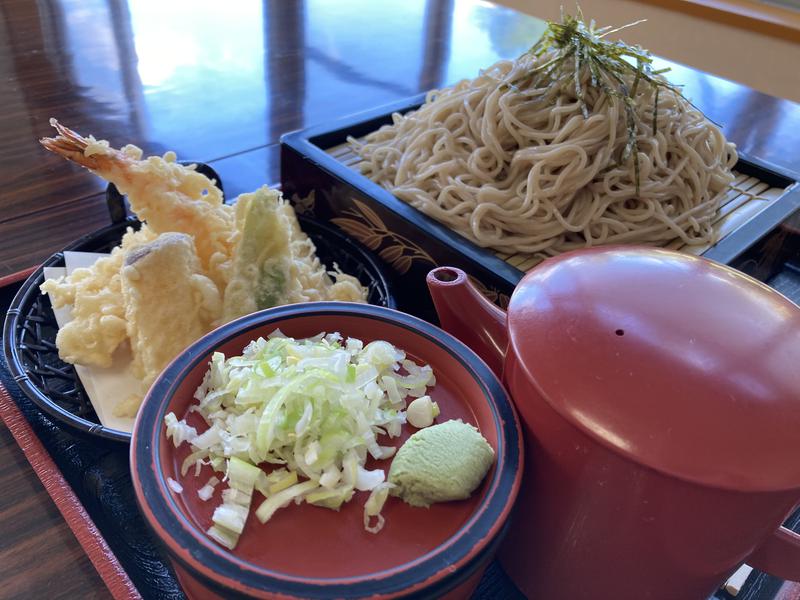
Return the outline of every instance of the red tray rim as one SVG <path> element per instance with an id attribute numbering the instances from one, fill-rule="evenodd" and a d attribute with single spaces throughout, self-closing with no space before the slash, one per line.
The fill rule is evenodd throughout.
<path id="1" fill-rule="evenodd" d="M 26 419 L 10 396 L 4 386 L 0 382 L 0 416 L 12 435 L 39 479 L 108 589 L 115 600 L 141 600 L 142 597 L 82 504 Z"/>

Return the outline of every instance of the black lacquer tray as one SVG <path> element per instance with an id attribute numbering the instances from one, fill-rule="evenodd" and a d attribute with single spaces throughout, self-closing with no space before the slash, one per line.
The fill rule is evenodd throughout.
<path id="1" fill-rule="evenodd" d="M 461 268 L 474 277 L 485 293 L 503 306 L 518 282 L 536 261 L 533 257 L 498 253 L 481 247 L 395 197 L 387 190 L 360 174 L 356 164 L 358 159 L 346 145 L 348 137 L 359 139 L 387 124 L 392 124 L 392 114 L 412 112 L 423 103 L 425 96 L 421 95 L 307 129 L 286 134 L 281 139 L 281 182 L 284 194 L 296 202 L 299 209 L 335 224 L 370 247 L 402 274 L 415 279 L 422 278 L 432 267 L 447 265 Z M 734 264 L 736 260 L 800 207 L 800 174 L 787 172 L 753 157 L 741 154 L 735 170 L 736 177 L 719 213 L 720 240 L 713 246 L 693 251 L 723 264 Z M 420 306 L 426 317 L 433 318 L 432 305 Z"/>
<path id="2" fill-rule="evenodd" d="M 112 551 L 114 562 L 120 565 L 143 598 L 178 600 L 184 596 L 165 554 L 152 536 L 137 508 L 130 477 L 127 446 L 107 439 L 76 434 L 74 428 L 66 428 L 38 408 L 17 386 L 2 356 L 0 356 L 0 385 L 6 388 L 12 400 L 71 488 Z M 497 563 L 493 561 L 487 570 L 472 600 L 519 600 L 523 597 Z M 773 577 L 755 571 L 748 579 L 736 600 L 774 600 L 782 582 Z M 5 313 L 20 285 L 0 288 L 0 313 Z M 114 589 L 115 598 L 137 598 L 127 592 L 127 587 L 120 582 L 121 593 Z M 785 525 L 800 530 L 800 515 L 796 515 Z M 720 590 L 712 600 L 732 600 L 732 595 Z M 116 575 L 112 572 L 103 577 L 113 590 Z M 69 523 L 74 528 L 87 528 L 84 520 Z M 400 309 L 411 313 L 413 308 L 401 305 Z M 51 478 L 54 473 L 46 471 L 41 477 Z M 57 505 L 62 501 L 55 497 Z"/>
<path id="3" fill-rule="evenodd" d="M 84 546 L 115 598 L 139 598 L 130 588 L 131 581 L 143 598 L 178 600 L 185 597 L 164 554 L 138 512 L 130 479 L 127 446 L 105 438 L 80 434 L 74 428 L 66 427 L 38 408 L 16 383 L 4 359 L 0 355 L 0 388 L 5 387 L 13 404 L 11 418 L 24 420 L 23 427 L 11 421 L 8 412 L 2 415 L 43 481 L 63 478 L 79 501 L 84 517 L 77 518 L 64 506 L 69 500 L 54 494 L 54 500 L 75 532 L 86 532 L 90 538 L 95 527 L 113 553 L 109 557 L 92 557 L 93 548 Z M 735 261 L 734 265 L 759 277 L 796 300 L 800 299 L 800 218 L 795 226 L 787 221 Z M 523 597 L 494 561 L 482 579 L 472 600 L 516 600 Z M 774 600 L 782 582 L 763 573 L 753 572 L 736 600 Z M 404 292 L 397 306 L 401 310 L 420 316 L 419 299 L 427 294 L 423 281 L 410 278 L 403 278 Z M 0 314 L 5 314 L 24 284 L 15 284 L 0 289 Z M 53 464 L 43 467 L 38 448 L 31 449 L 18 433 L 21 428 L 30 430 L 36 446 L 39 442 Z M 786 525 L 800 530 L 800 515 L 795 515 Z M 731 600 L 732 596 L 720 590 L 713 600 Z M 121 567 L 127 577 L 123 577 L 116 567 Z M 124 209 L 116 213 L 125 218 Z"/>

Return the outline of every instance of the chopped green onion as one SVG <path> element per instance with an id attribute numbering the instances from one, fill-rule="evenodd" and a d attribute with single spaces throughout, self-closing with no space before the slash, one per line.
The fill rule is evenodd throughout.
<path id="1" fill-rule="evenodd" d="M 290 472 L 286 472 L 284 476 L 277 480 L 269 486 L 268 490 L 270 495 L 277 494 L 277 493 L 290 487 L 298 482 L 297 472 L 294 471 Z"/>
<path id="2" fill-rule="evenodd" d="M 406 359 L 405 353 L 384 341 L 363 342 L 352 338 L 344 340 L 339 334 L 321 334 L 310 339 L 296 340 L 277 332 L 249 343 L 241 355 L 228 358 L 218 352 L 213 354 L 206 376 L 194 395 L 198 403 L 189 409 L 199 414 L 209 426 L 201 433 L 171 413 L 164 418 L 168 435 L 176 445 L 187 441 L 193 449 L 180 468 L 183 475 L 208 463 L 217 473 L 224 473 L 229 487 L 222 492 L 223 503 L 215 509 L 208 535 L 221 544 L 232 549 L 243 532 L 255 490 L 265 497 L 255 514 L 262 523 L 270 519 L 276 511 L 294 500 L 337 510 L 358 491 L 372 491 L 369 516 L 378 517 L 386 495 L 373 492 L 385 488 L 385 470 L 364 468 L 368 455 L 380 461 L 393 455 L 396 447 L 379 443 L 378 436 L 398 437 L 406 420 L 406 398 L 425 398 L 427 387 L 435 382 L 431 368 Z M 213 496 L 213 485 L 202 488 L 201 500 Z M 268 475 L 261 469 L 264 465 L 278 465 Z"/>
<path id="3" fill-rule="evenodd" d="M 323 489 L 309 493 L 304 498 L 308 503 L 338 511 L 342 504 L 350 500 L 355 492 L 352 488 L 339 488 L 341 489 L 327 490 Z"/>
<path id="4" fill-rule="evenodd" d="M 214 525 L 205 532 L 209 537 L 220 544 L 230 549 L 234 549 L 238 541 L 239 535 L 232 532 L 223 527 L 216 525 Z"/>
<path id="5" fill-rule="evenodd" d="M 388 497 L 390 489 L 395 485 L 385 481 L 373 489 L 365 505 L 363 519 L 365 529 L 371 533 L 377 533 L 383 528 L 385 520 L 381 513 L 384 505 Z M 375 517 L 377 521 L 374 526 L 370 525 L 372 517 Z"/>
<path id="6" fill-rule="evenodd" d="M 267 522 L 278 509 L 286 505 L 293 499 L 318 488 L 320 486 L 314 481 L 304 481 L 306 482 L 296 484 L 269 497 L 260 505 L 256 512 L 256 516 L 262 524 Z"/>

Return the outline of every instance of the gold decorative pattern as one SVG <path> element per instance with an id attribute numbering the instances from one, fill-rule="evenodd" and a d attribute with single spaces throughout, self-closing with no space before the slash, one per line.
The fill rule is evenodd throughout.
<path id="1" fill-rule="evenodd" d="M 416 260 L 426 262 L 432 267 L 438 266 L 432 257 L 419 246 L 407 238 L 389 230 L 378 214 L 364 203 L 353 198 L 354 208 L 350 208 L 342 212 L 349 217 L 335 217 L 330 220 L 344 231 L 358 240 L 373 251 L 378 252 L 379 256 L 401 274 L 406 274 Z"/>
<path id="2" fill-rule="evenodd" d="M 427 262 L 431 268 L 438 266 L 431 256 L 416 244 L 407 238 L 396 233 L 390 231 L 377 213 L 361 201 L 353 199 L 355 208 L 346 209 L 343 213 L 357 218 L 335 217 L 330 220 L 373 251 L 377 251 L 380 257 L 388 263 L 401 274 L 406 274 L 415 260 Z M 469 279 L 485 297 L 503 309 L 507 308 L 510 299 L 508 295 L 492 287 L 488 287 L 470 274 Z"/>
<path id="3" fill-rule="evenodd" d="M 504 310 L 508 307 L 511 298 L 506 294 L 501 292 L 495 288 L 486 286 L 472 275 L 468 275 L 470 281 L 480 292 L 486 298 L 497 305 Z"/>
<path id="4" fill-rule="evenodd" d="M 307 196 L 302 198 L 295 194 L 292 195 L 291 201 L 296 213 L 306 216 L 314 216 L 316 199 L 314 189 Z"/>

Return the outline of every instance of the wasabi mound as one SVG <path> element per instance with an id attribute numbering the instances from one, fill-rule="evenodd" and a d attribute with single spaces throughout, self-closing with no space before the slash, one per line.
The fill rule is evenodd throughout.
<path id="1" fill-rule="evenodd" d="M 419 430 L 413 434 L 398 451 L 391 465 L 388 480 L 393 485 L 390 494 L 397 496 L 410 505 L 420 507 L 429 507 L 431 503 L 467 499 L 478 486 L 494 462 L 494 451 L 475 427 L 460 420 L 451 420 Z"/>

